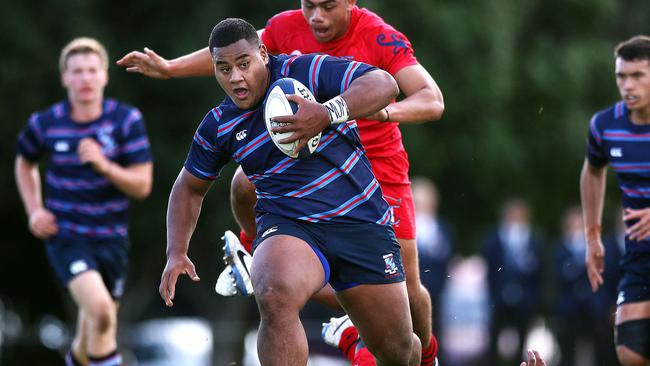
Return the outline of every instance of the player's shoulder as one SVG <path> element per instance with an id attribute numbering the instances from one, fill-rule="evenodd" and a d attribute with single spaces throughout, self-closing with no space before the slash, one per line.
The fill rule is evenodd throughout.
<path id="1" fill-rule="evenodd" d="M 353 15 L 356 19 L 357 23 L 357 32 L 363 31 L 376 33 L 390 31 L 394 32 L 397 31 L 392 25 L 388 23 L 380 16 L 372 11 L 368 9 L 364 8 L 355 7 L 353 11 Z"/>
<path id="2" fill-rule="evenodd" d="M 306 22 L 302 13 L 299 9 L 294 9 L 281 12 L 277 14 L 272 17 L 267 21 L 266 28 L 291 26 L 300 25 Z"/>
<path id="3" fill-rule="evenodd" d="M 623 117 L 625 112 L 625 107 L 624 102 L 620 101 L 616 103 L 598 111 L 593 115 L 590 122 L 594 127 L 599 128 L 603 128 L 609 125 L 615 124 L 617 120 Z"/>
<path id="4" fill-rule="evenodd" d="M 29 118 L 30 122 L 38 121 L 39 125 L 44 126 L 55 123 L 67 117 L 69 113 L 69 104 L 65 101 L 60 101 L 50 105 L 43 109 L 35 111 L 31 114 Z"/>

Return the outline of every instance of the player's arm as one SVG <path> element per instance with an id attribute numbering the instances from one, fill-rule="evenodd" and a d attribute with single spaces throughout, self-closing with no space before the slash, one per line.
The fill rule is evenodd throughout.
<path id="1" fill-rule="evenodd" d="M 165 59 L 149 48 L 145 47 L 144 52 L 136 51 L 132 51 L 117 61 L 117 64 L 125 68 L 127 72 L 140 73 L 149 77 L 158 79 L 183 78 L 197 76 L 210 76 L 214 74 L 212 59 L 208 47 L 201 49 L 180 57 L 170 60 Z M 257 34 L 261 37 L 264 29 L 260 29 Z"/>
<path id="2" fill-rule="evenodd" d="M 90 163 L 96 171 L 107 179 L 117 188 L 129 197 L 142 200 L 146 198 L 150 193 L 152 188 L 153 174 L 153 164 L 149 162 L 134 164 L 124 167 L 116 163 L 105 157 L 101 150 L 100 146 L 93 138 L 85 138 L 80 141 L 77 152 L 81 163 Z"/>
<path id="3" fill-rule="evenodd" d="M 580 181 L 580 185 L 581 201 L 586 234 L 587 244 L 586 264 L 588 277 L 594 293 L 603 282 L 604 262 L 605 252 L 601 237 L 601 229 L 602 215 L 606 183 L 606 166 L 600 167 L 591 164 L 586 158 L 581 172 Z"/>
<path id="4" fill-rule="evenodd" d="M 32 234 L 40 239 L 44 239 L 58 232 L 58 226 L 56 222 L 56 218 L 53 213 L 44 207 L 41 190 L 41 181 L 40 174 L 37 163 L 31 162 L 19 155 L 15 158 L 15 176 L 16 182 L 29 222 L 29 228 Z"/>
<path id="5" fill-rule="evenodd" d="M 394 76 L 400 90 L 406 97 L 399 102 L 390 104 L 383 109 L 368 118 L 380 121 L 388 121 L 409 124 L 431 121 L 436 121 L 440 119 L 444 111 L 444 102 L 442 92 L 433 78 L 423 66 L 417 64 L 402 68 Z"/>
<path id="6" fill-rule="evenodd" d="M 178 277 L 183 274 L 188 275 L 194 282 L 199 280 L 193 264 L 187 256 L 191 236 L 194 231 L 200 212 L 203 200 L 213 182 L 196 178 L 183 167 L 174 184 L 169 198 L 167 214 L 167 262 L 161 278 L 159 292 L 167 306 L 172 306 L 175 293 L 175 288 Z"/>
<path id="7" fill-rule="evenodd" d="M 273 128 L 273 132 L 294 132 L 291 136 L 279 142 L 288 143 L 301 139 L 296 151 L 301 150 L 311 138 L 332 124 L 340 123 L 372 114 L 380 110 L 390 103 L 397 95 L 399 91 L 396 81 L 390 74 L 382 70 L 375 69 L 365 73 L 352 81 L 347 90 L 338 96 L 322 104 L 309 101 L 297 95 L 287 95 L 288 99 L 298 104 L 298 110 L 295 115 L 274 117 L 274 121 L 290 123 L 286 125 Z"/>

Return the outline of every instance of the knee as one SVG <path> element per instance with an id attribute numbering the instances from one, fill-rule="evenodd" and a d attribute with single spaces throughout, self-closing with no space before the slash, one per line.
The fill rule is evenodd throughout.
<path id="1" fill-rule="evenodd" d="M 637 353 L 624 346 L 617 346 L 616 349 L 619 362 L 624 366 L 646 366 L 648 361 L 648 360 L 643 357 Z"/>
<path id="2" fill-rule="evenodd" d="M 373 342 L 372 344 L 366 343 L 369 351 L 376 357 L 380 364 L 385 365 L 409 365 L 413 354 L 414 348 L 420 348 L 420 342 L 414 334 L 398 337 L 389 337 L 381 336 L 378 342 Z"/>
<path id="3" fill-rule="evenodd" d="M 90 324 L 90 329 L 92 333 L 99 334 L 103 334 L 108 332 L 115 327 L 116 323 L 116 319 L 115 308 L 112 303 L 108 302 L 103 302 L 101 303 L 95 304 L 93 310 L 88 312 L 88 320 Z"/>
<path id="4" fill-rule="evenodd" d="M 296 314 L 299 311 L 292 300 L 292 295 L 281 286 L 273 285 L 274 286 L 264 285 L 255 285 L 255 297 L 261 316 L 267 319 L 274 319 L 291 313 L 290 309 L 296 309 Z"/>

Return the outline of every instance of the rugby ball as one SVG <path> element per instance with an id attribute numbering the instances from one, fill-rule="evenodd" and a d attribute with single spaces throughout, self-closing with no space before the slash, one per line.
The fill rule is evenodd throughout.
<path id="1" fill-rule="evenodd" d="M 280 143 L 279 141 L 292 135 L 293 132 L 282 133 L 272 132 L 272 128 L 287 124 L 270 120 L 276 116 L 284 116 L 296 114 L 298 108 L 297 104 L 288 100 L 286 94 L 296 94 L 311 101 L 316 101 L 310 90 L 303 84 L 297 80 L 290 78 L 282 78 L 275 81 L 270 87 L 264 101 L 264 118 L 267 130 L 275 146 L 286 155 L 292 158 L 304 158 L 310 156 L 318 146 L 321 137 L 321 133 L 309 139 L 307 145 L 298 152 L 294 152 L 299 140 L 291 143 Z"/>

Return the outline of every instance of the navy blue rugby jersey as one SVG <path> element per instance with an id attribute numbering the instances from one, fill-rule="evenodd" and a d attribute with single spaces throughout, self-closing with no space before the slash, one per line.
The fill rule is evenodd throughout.
<path id="1" fill-rule="evenodd" d="M 595 114 L 590 123 L 587 152 L 587 157 L 590 164 L 600 167 L 609 164 L 616 173 L 622 195 L 623 206 L 627 208 L 638 209 L 650 207 L 650 125 L 641 125 L 633 124 L 629 118 L 629 111 L 625 106 L 624 102 L 618 102 L 613 106 Z M 626 251 L 650 251 L 650 240 L 645 240 L 641 242 L 631 241 L 626 236 Z M 628 226 L 635 222 L 626 222 Z"/>
<path id="2" fill-rule="evenodd" d="M 101 117 L 88 123 L 73 122 L 70 117 L 70 105 L 67 101 L 58 103 L 45 110 L 32 114 L 27 125 L 18 136 L 17 153 L 34 163 L 43 157 L 47 158 L 45 177 L 46 197 L 45 205 L 56 216 L 59 229 L 59 236 L 101 238 L 126 237 L 128 233 L 128 212 L 129 201 L 126 195 L 112 185 L 110 181 L 94 170 L 90 164 L 82 164 L 77 154 L 77 148 L 80 140 L 87 137 L 94 138 L 102 147 L 102 151 L 108 159 L 122 166 L 148 162 L 152 160 L 149 143 L 141 113 L 136 109 L 113 99 L 106 99 L 103 103 L 103 113 Z"/>
<path id="3" fill-rule="evenodd" d="M 323 132 L 319 146 L 311 156 L 303 159 L 293 159 L 284 155 L 273 143 L 265 127 L 263 104 L 251 110 L 241 110 L 227 97 L 220 105 L 207 113 L 195 134 L 191 148 L 184 166 L 192 174 L 201 179 L 212 180 L 218 176 L 223 166 L 231 159 L 242 166 L 244 172 L 255 186 L 258 200 L 256 210 L 258 214 L 267 213 L 313 222 L 364 223 L 389 224 L 391 215 L 388 204 L 384 200 L 378 183 L 374 176 L 359 137 L 355 120 L 329 127 Z M 271 83 L 286 76 L 297 79 L 309 88 L 319 102 L 326 101 L 344 92 L 354 79 L 375 68 L 366 64 L 318 54 L 299 56 L 270 56 L 269 66 Z"/>

